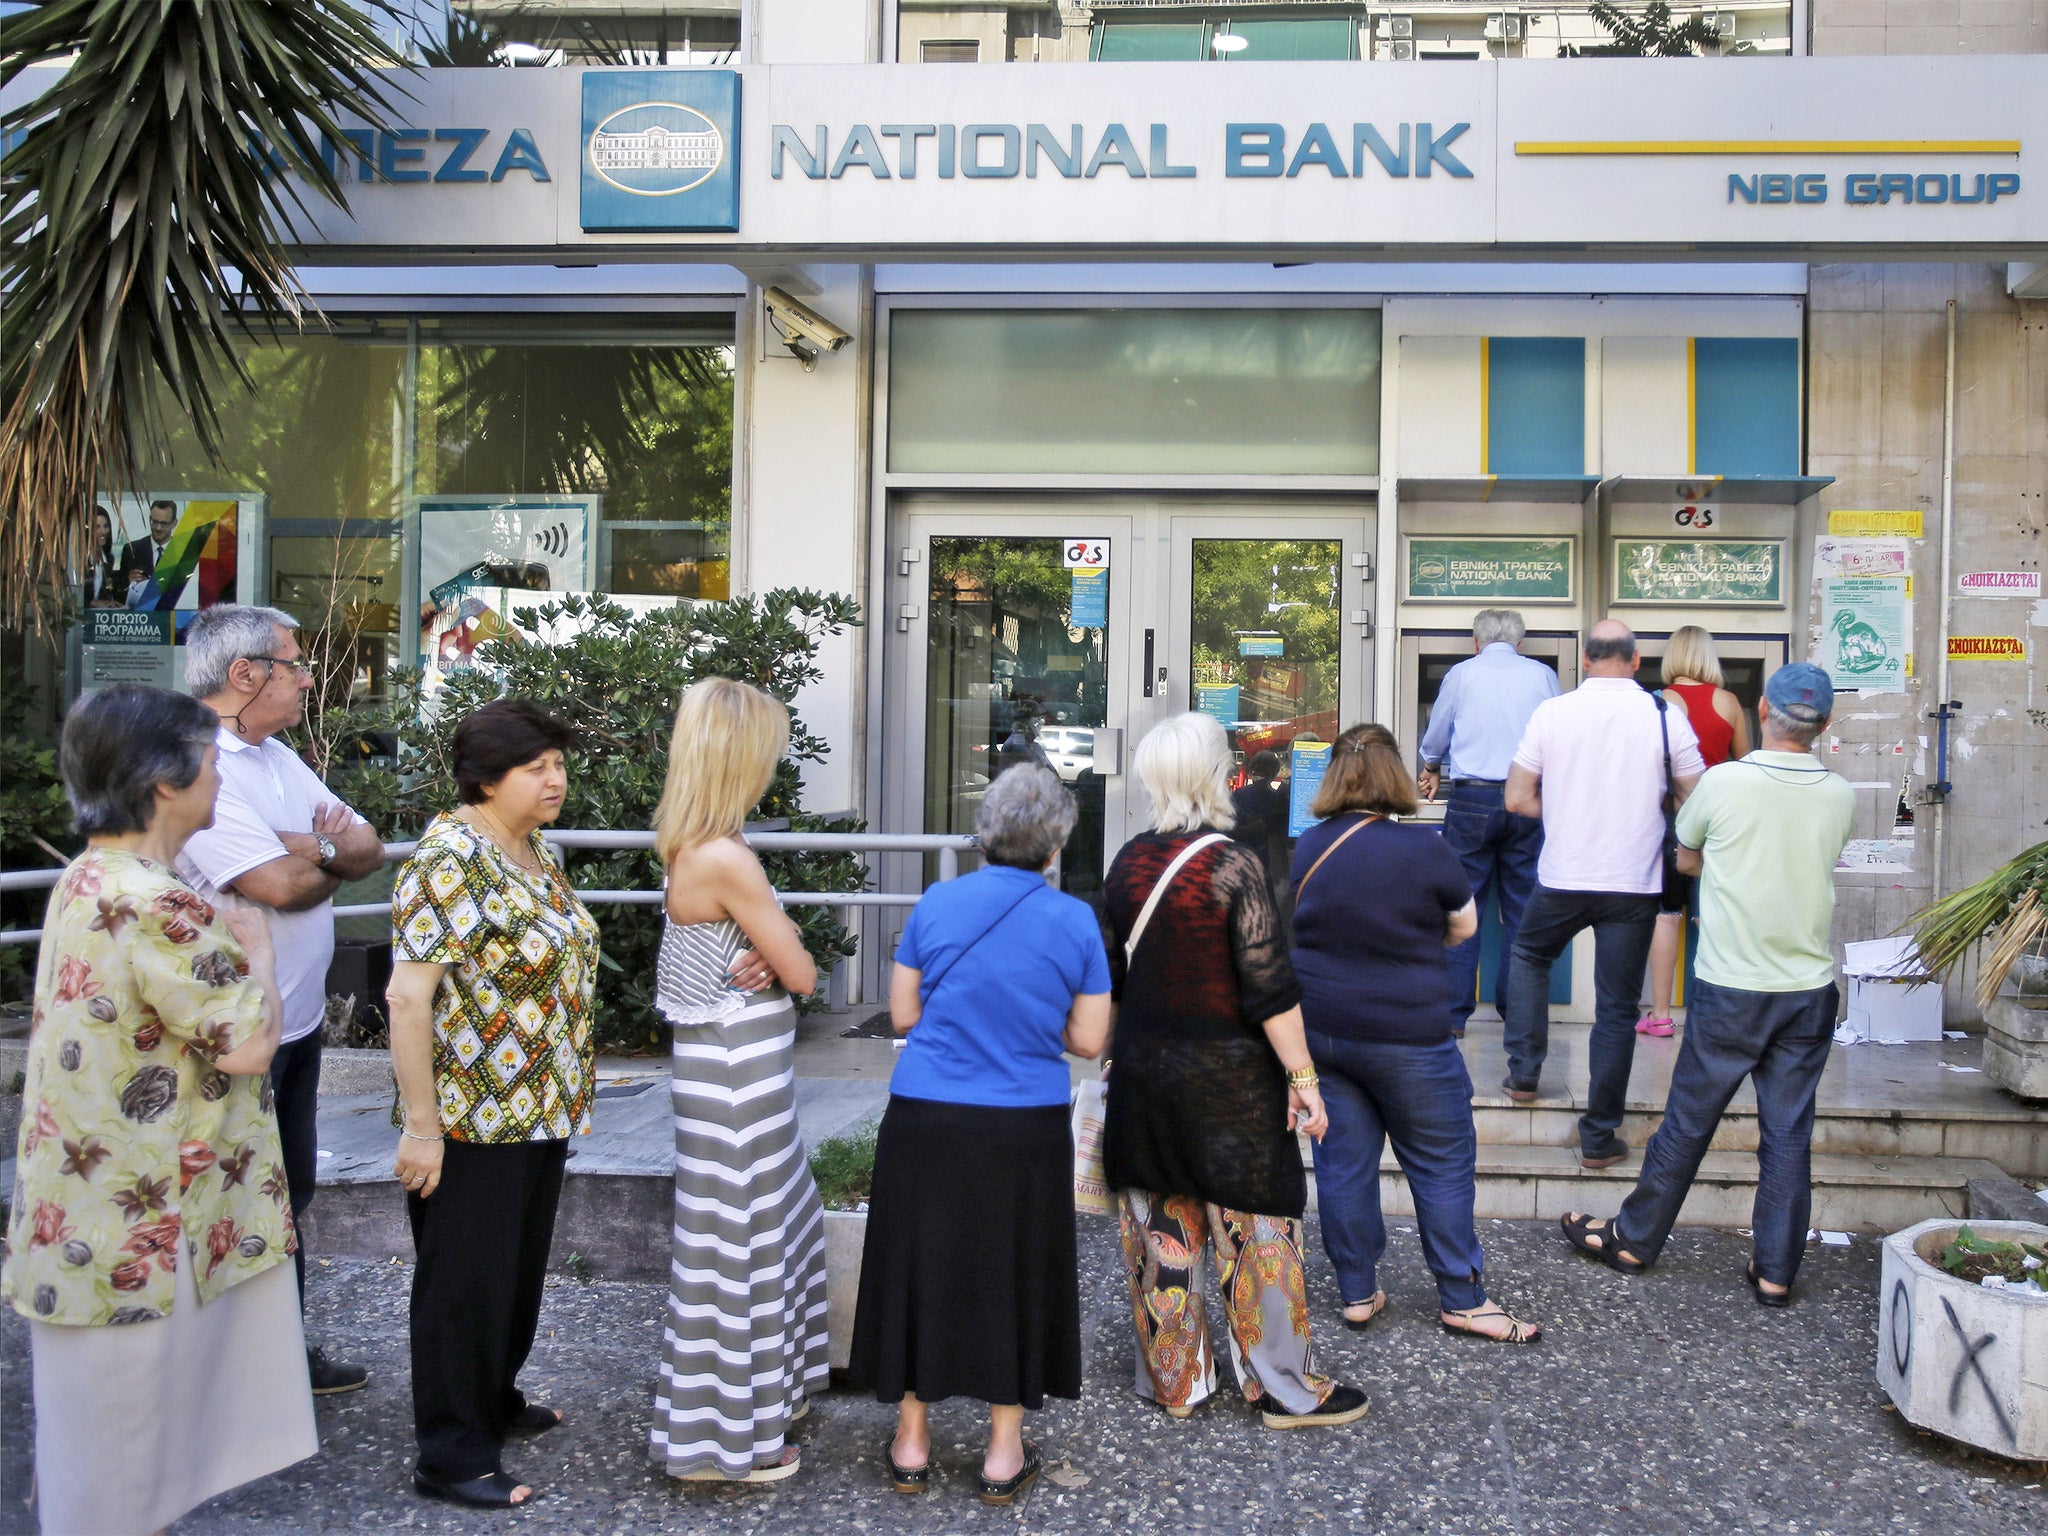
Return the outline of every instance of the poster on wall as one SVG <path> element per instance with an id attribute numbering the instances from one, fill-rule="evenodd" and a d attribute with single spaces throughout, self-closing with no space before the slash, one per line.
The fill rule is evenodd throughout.
<path id="1" fill-rule="evenodd" d="M 1404 593 L 1406 600 L 1418 602 L 1484 602 L 1508 600 L 1524 603 L 1569 603 L 1575 601 L 1575 539 L 1489 536 L 1436 537 L 1411 535 L 1406 540 Z"/>
<path id="2" fill-rule="evenodd" d="M 1289 838 L 1297 838 L 1318 822 L 1311 808 L 1328 770 L 1334 744 L 1297 738 L 1289 748 Z"/>
<path id="3" fill-rule="evenodd" d="M 264 498 L 251 493 L 159 491 L 98 496 L 92 516 L 84 598 L 88 610 L 124 609 L 177 615 L 174 628 L 181 633 L 191 614 L 219 602 L 250 600 L 239 595 L 238 575 L 252 560 Z"/>
<path id="4" fill-rule="evenodd" d="M 1614 602 L 1668 606 L 1777 606 L 1783 602 L 1783 540 L 1616 538 L 1613 545 Z"/>
<path id="5" fill-rule="evenodd" d="M 1911 638 L 1910 609 L 1903 579 L 1892 577 L 1860 577 L 1824 576 L 1822 580 L 1822 618 L 1818 660 L 1838 690 L 1895 692 L 1904 691 Z"/>
<path id="6" fill-rule="evenodd" d="M 488 594 L 508 590 L 560 594 L 595 587 L 591 550 L 602 498 L 595 495 L 531 496 L 438 495 L 415 498 L 414 508 L 418 521 L 418 582 L 422 660 L 432 671 L 444 654 L 469 654 L 503 624 Z"/>

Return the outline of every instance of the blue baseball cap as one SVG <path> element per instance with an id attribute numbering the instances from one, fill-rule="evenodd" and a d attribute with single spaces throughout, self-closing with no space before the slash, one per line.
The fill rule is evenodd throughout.
<path id="1" fill-rule="evenodd" d="M 1826 720 L 1832 713 L 1834 690 L 1826 672 L 1811 662 L 1794 662 L 1778 669 L 1767 681 L 1764 690 L 1765 699 L 1777 712 L 1804 723 L 1813 724 Z"/>

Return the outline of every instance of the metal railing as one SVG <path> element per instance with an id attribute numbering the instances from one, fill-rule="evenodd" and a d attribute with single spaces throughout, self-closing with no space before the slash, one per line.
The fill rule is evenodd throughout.
<path id="1" fill-rule="evenodd" d="M 804 833 L 765 831 L 742 834 L 751 847 L 766 852 L 871 854 L 886 853 L 937 853 L 939 883 L 958 876 L 960 855 L 979 846 L 970 834 Z M 845 908 L 914 906 L 923 896 L 921 892 L 868 891 L 854 892 L 776 892 L 778 902 L 785 907 L 806 905 Z M 544 840 L 559 848 L 609 851 L 651 851 L 655 843 L 653 831 L 563 831 L 544 831 Z M 591 905 L 659 905 L 665 898 L 661 890 L 577 890 L 578 898 Z M 0 871 L 0 892 L 54 887 L 64 870 Z M 371 917 L 389 913 L 389 900 L 334 907 L 334 918 Z M 40 941 L 42 929 L 0 930 L 0 944 L 26 945 Z M 418 847 L 417 840 L 383 844 L 386 865 L 406 859 Z"/>

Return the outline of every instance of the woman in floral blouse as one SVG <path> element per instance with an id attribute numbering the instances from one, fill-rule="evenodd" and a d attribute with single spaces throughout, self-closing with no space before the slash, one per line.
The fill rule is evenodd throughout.
<path id="1" fill-rule="evenodd" d="M 571 728 L 529 700 L 507 699 L 482 707 L 456 727 L 451 761 L 462 805 L 432 822 L 398 878 L 393 897 L 394 963 L 388 998 L 400 1131 L 394 1172 L 406 1191 L 417 1260 L 410 1312 L 418 1491 L 450 1502 L 500 1508 L 524 1502 L 533 1490 L 502 1471 L 505 1438 L 542 1433 L 562 1422 L 559 1410 L 527 1401 L 515 1384 L 537 1331 L 542 1286 L 570 1135 L 589 1132 L 593 1083 L 592 995 L 599 956 L 599 931 L 538 832 L 559 815 L 567 790 L 565 751 L 575 740 Z"/>
<path id="2" fill-rule="evenodd" d="M 220 912 L 181 881 L 172 867 L 184 841 L 214 818 L 216 715 L 193 698 L 152 688 L 118 687 L 90 697 L 71 713 L 59 760 L 78 829 L 89 841 L 55 887 L 42 934 L 3 1293 L 31 1325 L 39 1521 L 45 1535 L 154 1533 L 213 1496 L 319 1450 L 291 1257 L 296 1247 L 267 1070 L 282 1030 L 267 919 L 252 908 Z"/>

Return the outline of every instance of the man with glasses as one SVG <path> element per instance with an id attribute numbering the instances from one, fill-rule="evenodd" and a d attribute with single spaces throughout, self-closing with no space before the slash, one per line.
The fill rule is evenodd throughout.
<path id="1" fill-rule="evenodd" d="M 296 639 L 297 620 L 275 608 L 219 604 L 198 613 L 186 632 L 186 688 L 220 715 L 218 769 L 221 782 L 214 823 L 185 844 L 179 871 L 199 889 L 228 893 L 269 910 L 283 1012 L 283 1039 L 270 1070 L 293 1216 L 300 1221 L 314 1196 L 317 1158 L 317 1108 L 327 976 L 335 948 L 332 897 L 342 882 L 373 874 L 384 862 L 377 830 L 336 798 L 277 733 L 299 725 L 314 678 Z M 343 1393 L 365 1385 L 367 1370 L 308 1350 L 312 1390 L 317 1394 Z M 303 1224 L 297 1258 L 302 1308 L 307 1270 Z"/>

